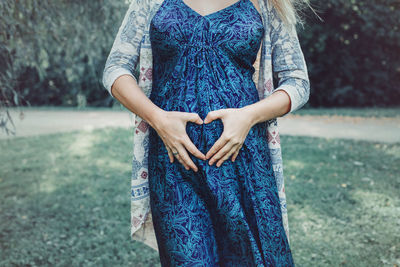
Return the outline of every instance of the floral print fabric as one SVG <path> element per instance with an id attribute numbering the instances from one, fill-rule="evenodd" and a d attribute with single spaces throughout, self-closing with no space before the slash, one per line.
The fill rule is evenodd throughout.
<path id="1" fill-rule="evenodd" d="M 283 90 L 289 94 L 291 101 L 291 110 L 286 115 L 299 109 L 308 101 L 310 89 L 306 64 L 298 39 L 296 31 L 294 26 L 286 27 L 270 1 L 266 0 L 258 0 L 265 34 L 263 35 L 258 70 L 259 75 L 255 82 L 260 99 L 265 98 L 277 90 Z M 105 65 L 103 76 L 103 85 L 110 94 L 112 85 L 117 78 L 124 74 L 132 76 L 146 95 L 150 97 L 153 79 L 153 59 L 151 45 L 149 36 L 150 22 L 165 0 L 132 0 L 119 29 Z M 148 172 L 149 134 L 150 130 L 148 123 L 135 114 L 131 113 L 134 122 L 131 188 L 131 239 L 140 240 L 147 243 L 155 242 L 154 227 L 151 214 L 150 206 Z M 282 219 L 288 241 L 290 241 L 285 192 L 281 148 L 277 117 L 266 122 L 266 135 L 272 167 L 279 196 Z M 274 89 L 273 80 L 274 75 L 277 79 L 278 83 Z M 136 66 L 139 70 L 139 76 L 135 76 Z"/>
<path id="2" fill-rule="evenodd" d="M 293 260 L 283 224 L 279 197 L 268 149 L 265 122 L 253 126 L 248 134 L 235 163 L 227 160 L 219 167 L 189 155 L 199 168 L 198 172 L 185 169 L 179 161 L 169 162 L 168 153 L 163 142 L 153 128 L 149 128 L 149 188 L 152 217 L 162 266 L 258 266 L 293 266 Z M 240 0 L 225 8 L 205 16 L 200 15 L 180 0 L 165 0 L 150 22 L 150 36 L 153 58 L 153 83 L 150 99 L 163 110 L 172 111 L 196 112 L 203 120 L 210 111 L 225 108 L 239 108 L 257 102 L 259 98 L 257 89 L 252 77 L 255 70 L 253 66 L 264 34 L 262 19 L 250 0 Z M 188 121 L 186 132 L 197 148 L 205 154 L 223 133 L 223 125 L 220 119 L 207 124 L 198 125 Z"/>

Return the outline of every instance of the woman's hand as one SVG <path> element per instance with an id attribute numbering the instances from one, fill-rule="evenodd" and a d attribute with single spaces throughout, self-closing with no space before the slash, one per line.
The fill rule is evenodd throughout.
<path id="1" fill-rule="evenodd" d="M 232 155 L 232 162 L 234 162 L 250 130 L 254 123 L 247 108 L 228 108 L 226 109 L 220 109 L 209 112 L 204 120 L 204 123 L 208 123 L 216 119 L 221 119 L 223 123 L 224 129 L 220 137 L 206 154 L 206 159 L 209 159 L 213 155 L 208 164 L 211 165 L 216 161 L 218 161 L 216 165 L 218 167 Z"/>
<path id="2" fill-rule="evenodd" d="M 187 150 L 192 154 L 200 159 L 205 160 L 205 156 L 192 142 L 186 132 L 186 125 L 188 121 L 198 124 L 202 124 L 203 122 L 199 115 L 196 113 L 173 111 L 168 111 L 162 110 L 160 114 L 156 116 L 155 121 L 152 122 L 153 127 L 156 131 L 166 146 L 171 164 L 174 160 L 174 156 L 173 152 L 178 152 L 175 156 L 184 166 L 188 171 L 190 166 L 197 173 L 198 169 L 197 167 L 188 155 Z"/>

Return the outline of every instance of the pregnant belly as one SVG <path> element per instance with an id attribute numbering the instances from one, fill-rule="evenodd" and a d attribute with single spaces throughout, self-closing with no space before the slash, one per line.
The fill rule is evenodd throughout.
<path id="1" fill-rule="evenodd" d="M 203 120 L 209 112 L 215 110 L 229 108 L 240 108 L 254 103 L 258 101 L 258 91 L 254 88 L 250 88 L 246 85 L 242 85 L 241 90 L 234 90 L 231 88 L 209 88 L 205 89 L 178 87 L 173 88 L 169 92 L 160 94 L 156 91 L 160 89 L 155 88 L 150 97 L 154 104 L 155 104 L 162 109 L 168 111 L 172 111 L 191 112 L 198 113 Z"/>
<path id="2" fill-rule="evenodd" d="M 206 124 L 201 124 L 201 125 L 188 121 L 186 127 L 186 131 L 189 137 L 198 149 L 205 154 L 209 151 L 214 144 L 220 137 L 223 133 L 224 129 L 223 123 L 221 119 L 217 119 L 213 121 Z M 249 131 L 244 142 L 243 146 L 251 150 L 256 151 L 260 145 L 263 146 L 267 146 L 267 135 L 266 130 L 267 128 L 265 122 L 261 122 L 252 126 Z M 239 124 L 235 127 L 241 127 Z"/>

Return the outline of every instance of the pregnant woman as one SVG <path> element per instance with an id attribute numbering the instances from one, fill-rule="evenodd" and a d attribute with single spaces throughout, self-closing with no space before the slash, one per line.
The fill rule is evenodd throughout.
<path id="1" fill-rule="evenodd" d="M 270 3 L 264 0 L 208 1 L 181 0 L 137 0 L 132 2 L 106 64 L 103 81 L 112 96 L 148 124 L 148 134 L 145 139 L 136 138 L 135 142 L 142 141 L 145 152 L 142 161 L 148 169 L 149 203 L 157 245 L 162 266 L 294 266 L 291 250 L 283 219 L 277 174 L 274 170 L 274 160 L 269 145 L 268 122 L 301 107 L 308 100 L 309 84 L 305 62 L 295 32 L 290 33 L 290 29 L 278 15 L 278 7 L 281 13 L 293 11 L 286 1 Z M 265 47 L 262 65 L 265 69 L 266 56 L 272 58 L 272 67 L 279 80 L 277 89 L 261 101 L 259 91 L 254 81 L 255 69 L 254 65 L 266 34 L 271 45 Z M 147 90 L 140 87 L 138 80 L 133 74 L 139 60 L 151 54 L 152 77 L 144 75 L 141 69 L 139 79 L 151 79 L 151 83 Z M 149 54 L 139 51 L 148 44 Z M 138 191 L 133 190 L 132 196 L 138 197 Z"/>

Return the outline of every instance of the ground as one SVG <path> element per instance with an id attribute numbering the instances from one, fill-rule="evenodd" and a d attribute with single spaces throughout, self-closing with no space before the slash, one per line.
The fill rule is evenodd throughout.
<path id="1" fill-rule="evenodd" d="M 98 110 L 89 110 L 77 112 L 47 109 L 47 118 L 37 114 L 35 123 L 33 112 L 25 112 L 26 125 L 31 118 L 30 126 L 17 128 L 22 137 L 0 139 L 0 266 L 160 266 L 157 252 L 138 242 L 130 240 L 129 233 L 131 148 L 132 144 L 131 122 L 126 112 Z M 397 138 L 397 112 L 378 112 L 377 119 L 355 110 L 343 117 L 326 110 L 315 114 L 313 110 L 280 118 L 281 138 L 291 243 L 294 260 L 297 266 L 400 266 L 400 143 Z M 370 139 L 369 133 L 381 127 L 384 138 Z M 300 128 L 312 124 L 316 126 L 308 137 L 305 132 L 299 133 Z M 351 138 L 342 134 L 351 127 L 360 130 Z M 366 121 L 375 125 L 369 130 L 365 130 Z M 93 126 L 88 129 L 88 118 L 98 118 L 90 122 Z M 65 129 L 60 132 L 52 132 L 59 128 Z M 343 125 L 340 129 L 334 125 Z"/>

